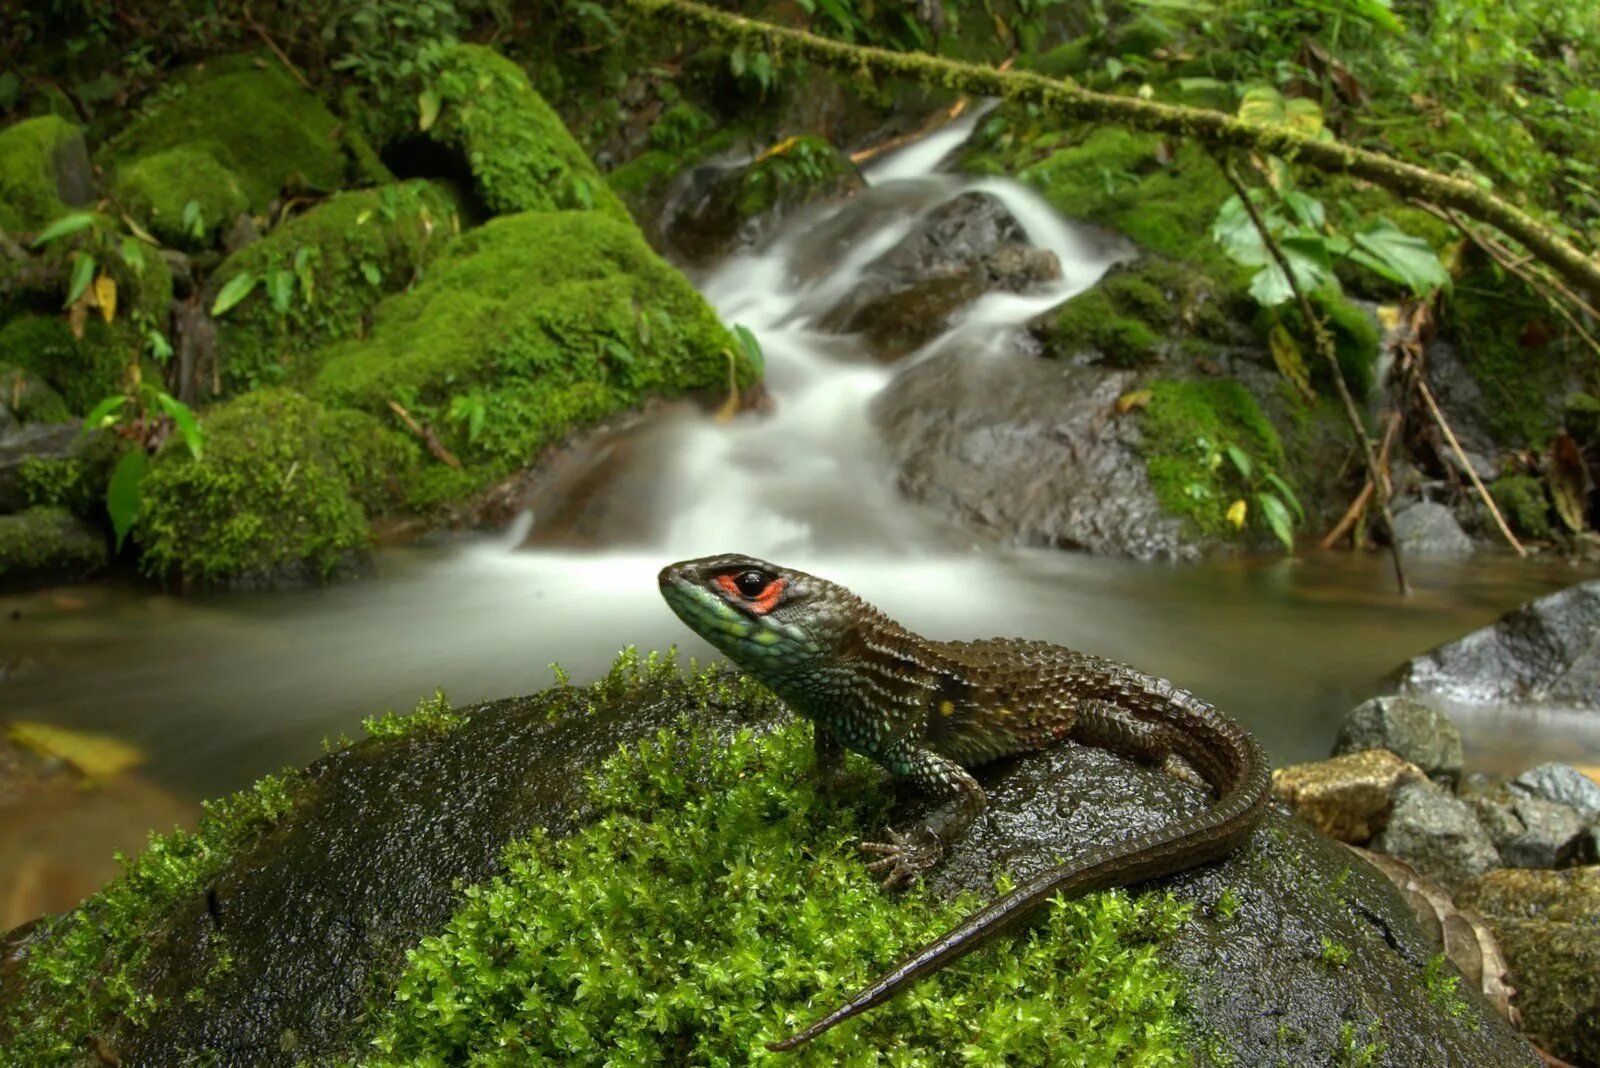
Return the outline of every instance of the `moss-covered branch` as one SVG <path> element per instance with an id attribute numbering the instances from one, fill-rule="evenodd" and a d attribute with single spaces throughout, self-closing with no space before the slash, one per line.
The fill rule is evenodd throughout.
<path id="1" fill-rule="evenodd" d="M 1194 139 L 1211 146 L 1263 151 L 1326 171 L 1361 177 L 1403 198 L 1416 198 L 1448 208 L 1502 231 L 1580 290 L 1600 296 L 1600 259 L 1594 258 L 1515 205 L 1473 183 L 1339 142 L 1318 140 L 1283 126 L 1249 122 L 1221 112 L 1090 91 L 1072 82 L 1023 71 L 1005 71 L 921 53 L 903 53 L 845 43 L 735 15 L 689 0 L 616 0 L 622 6 L 650 17 L 665 18 L 784 57 L 802 58 L 850 75 L 899 77 L 969 95 L 1028 102 L 1066 116 Z"/>

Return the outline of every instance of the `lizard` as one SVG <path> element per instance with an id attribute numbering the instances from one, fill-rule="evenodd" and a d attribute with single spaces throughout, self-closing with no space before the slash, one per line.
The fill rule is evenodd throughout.
<path id="1" fill-rule="evenodd" d="M 1270 764 L 1255 737 L 1215 708 L 1171 683 L 1110 660 L 1045 642 L 1024 640 L 936 641 L 914 634 L 838 583 L 741 554 L 726 554 L 673 563 L 659 573 L 659 587 L 670 608 L 682 621 L 814 725 L 817 773 L 825 784 L 839 780 L 847 747 L 946 802 L 905 835 L 888 829 L 885 842 L 858 842 L 887 889 L 909 883 L 941 859 L 945 847 L 982 815 L 986 793 L 968 769 L 998 758 L 1070 741 L 1109 749 L 1142 763 L 1205 782 L 1217 795 L 1210 808 L 1154 830 L 1098 848 L 1039 873 L 905 958 L 827 1015 L 768 1049 L 790 1050 L 894 996 L 920 979 L 1020 924 L 1051 898 L 1135 883 L 1219 859 L 1242 845 L 1266 810 L 1270 792 Z"/>

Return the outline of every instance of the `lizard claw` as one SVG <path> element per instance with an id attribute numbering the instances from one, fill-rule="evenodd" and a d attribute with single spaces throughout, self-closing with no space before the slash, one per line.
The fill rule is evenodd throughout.
<path id="1" fill-rule="evenodd" d="M 925 829 L 916 841 L 886 827 L 887 842 L 861 841 L 857 847 L 860 852 L 878 855 L 878 859 L 869 862 L 865 867 L 871 872 L 886 871 L 881 888 L 885 890 L 911 883 L 924 871 L 938 862 L 942 856 L 942 844 L 936 835 Z"/>

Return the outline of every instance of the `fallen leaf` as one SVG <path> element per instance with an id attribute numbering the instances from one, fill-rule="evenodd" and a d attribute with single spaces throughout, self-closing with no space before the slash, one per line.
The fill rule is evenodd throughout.
<path id="1" fill-rule="evenodd" d="M 1117 398 L 1115 405 L 1116 411 L 1120 414 L 1126 414 L 1132 410 L 1145 408 L 1153 398 L 1153 391 L 1148 388 L 1126 392 Z"/>
<path id="2" fill-rule="evenodd" d="M 108 274 L 102 273 L 95 279 L 92 287 L 95 301 L 97 303 L 104 321 L 108 324 L 112 323 L 115 316 L 117 305 L 117 287 L 115 281 Z"/>
<path id="3" fill-rule="evenodd" d="M 1248 513 L 1248 506 L 1246 501 L 1242 498 L 1233 502 L 1227 511 L 1226 516 L 1229 522 L 1237 529 L 1242 529 L 1246 521 Z"/>
<path id="4" fill-rule="evenodd" d="M 22 720 L 11 723 L 7 734 L 11 741 L 44 757 L 58 759 L 71 765 L 91 780 L 104 779 L 144 762 L 145 754 L 132 744 L 109 735 L 77 730 L 39 722 Z"/>

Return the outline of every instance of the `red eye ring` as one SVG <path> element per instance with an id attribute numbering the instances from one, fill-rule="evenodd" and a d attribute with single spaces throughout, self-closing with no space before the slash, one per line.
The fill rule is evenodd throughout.
<path id="1" fill-rule="evenodd" d="M 787 586 L 786 580 L 779 578 L 772 579 L 755 595 L 747 595 L 742 592 L 735 576 L 723 575 L 717 578 L 717 584 L 731 599 L 743 602 L 751 613 L 761 615 L 769 613 L 777 604 Z"/>

